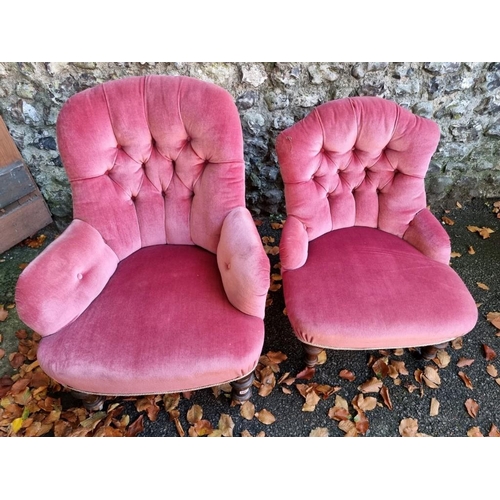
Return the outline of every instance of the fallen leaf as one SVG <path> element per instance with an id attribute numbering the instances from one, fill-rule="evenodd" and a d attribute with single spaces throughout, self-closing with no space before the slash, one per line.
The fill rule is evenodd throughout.
<path id="1" fill-rule="evenodd" d="M 498 372 L 496 367 L 494 365 L 490 364 L 488 364 L 486 368 L 486 370 L 489 375 L 494 378 L 498 376 Z"/>
<path id="2" fill-rule="evenodd" d="M 282 285 L 278 283 L 274 283 L 270 285 L 269 289 L 271 292 L 275 292 L 279 290 L 282 286 Z"/>
<path id="3" fill-rule="evenodd" d="M 458 367 L 465 367 L 469 366 L 473 364 L 475 360 L 474 359 L 466 358 L 461 357 L 458 361 L 457 364 Z"/>
<path id="4" fill-rule="evenodd" d="M 393 407 L 388 388 L 385 386 L 384 385 L 381 389 L 380 393 L 383 399 L 385 405 L 391 410 L 393 409 Z"/>
<path id="5" fill-rule="evenodd" d="M 457 208 L 461 209 L 462 207 L 462 206 L 457 200 L 456 204 Z"/>
<path id="6" fill-rule="evenodd" d="M 270 223 L 271 228 L 277 230 L 275 229 L 279 229 L 283 228 L 283 223 L 271 222 L 273 223 Z"/>
<path id="7" fill-rule="evenodd" d="M 433 362 L 440 368 L 446 368 L 449 364 L 451 360 L 451 358 L 447 351 L 443 349 L 439 349 L 436 353 L 435 357 L 433 358 Z"/>
<path id="8" fill-rule="evenodd" d="M 285 387 L 282 387 L 281 389 L 283 393 L 288 395 L 292 394 L 292 391 L 289 389 Z"/>
<path id="9" fill-rule="evenodd" d="M 255 219 L 253 219 L 253 221 L 256 227 L 258 227 L 262 225 L 263 224 L 263 220 Z"/>
<path id="10" fill-rule="evenodd" d="M 373 363 L 372 368 L 377 378 L 382 379 L 386 377 L 388 375 L 389 371 L 386 359 L 382 358 L 380 358 Z"/>
<path id="11" fill-rule="evenodd" d="M 489 322 L 495 327 L 500 329 L 500 312 L 489 312 L 486 317 L 488 322 Z"/>
<path id="12" fill-rule="evenodd" d="M 401 421 L 399 427 L 399 432 L 402 437 L 415 437 L 417 433 L 418 429 L 418 420 L 411 418 L 406 418 Z"/>
<path id="13" fill-rule="evenodd" d="M 431 366 L 426 366 L 423 373 L 422 378 L 426 385 L 430 388 L 439 388 L 441 383 L 440 376 L 439 378 L 438 370 Z"/>
<path id="14" fill-rule="evenodd" d="M 165 394 L 163 397 L 163 400 L 165 411 L 169 411 L 175 409 L 178 405 L 180 401 L 180 393 L 173 393 L 169 394 Z"/>
<path id="15" fill-rule="evenodd" d="M 155 395 L 149 395 L 144 397 L 137 400 L 136 405 L 137 412 L 146 411 L 149 420 L 153 422 L 156 421 L 160 409 L 157 403 Z"/>
<path id="16" fill-rule="evenodd" d="M 273 351 L 269 351 L 266 355 L 269 360 L 273 363 L 278 364 L 288 359 L 288 356 L 280 351 L 275 352 Z"/>
<path id="17" fill-rule="evenodd" d="M 201 420 L 196 421 L 192 427 L 188 431 L 189 435 L 193 437 L 197 436 L 201 437 L 210 435 L 214 430 L 211 423 L 207 419 Z"/>
<path id="18" fill-rule="evenodd" d="M 452 340 L 451 343 L 451 347 L 456 350 L 459 350 L 463 348 L 463 337 L 457 337 L 457 338 Z"/>
<path id="19" fill-rule="evenodd" d="M 339 372 L 339 377 L 345 380 L 352 381 L 354 381 L 356 377 L 354 373 L 353 372 L 346 369 L 344 369 Z"/>
<path id="20" fill-rule="evenodd" d="M 255 413 L 255 417 L 262 423 L 266 425 L 269 425 L 275 422 L 276 418 L 275 417 L 272 413 L 265 409 L 263 409 L 258 412 Z"/>
<path id="21" fill-rule="evenodd" d="M 271 277 L 272 280 L 275 281 L 281 281 L 282 279 L 282 278 L 281 274 L 272 274 Z"/>
<path id="22" fill-rule="evenodd" d="M 480 235 L 485 239 L 490 237 L 490 233 L 491 234 L 495 232 L 490 228 L 486 227 L 483 227 L 479 232 Z"/>
<path id="23" fill-rule="evenodd" d="M 404 354 L 404 349 L 402 348 L 398 348 L 396 349 L 395 349 L 393 353 L 394 353 L 395 356 L 400 356 Z"/>
<path id="24" fill-rule="evenodd" d="M 16 369 L 20 367 L 25 361 L 26 359 L 24 355 L 18 352 L 14 353 L 9 354 L 9 360 L 12 367 L 12 368 Z"/>
<path id="25" fill-rule="evenodd" d="M 180 422 L 179 418 L 174 418 L 173 420 L 177 431 L 180 437 L 184 437 L 185 436 L 185 432 Z"/>
<path id="26" fill-rule="evenodd" d="M 479 405 L 472 399 L 470 398 L 466 400 L 465 404 L 467 411 L 472 418 L 476 418 L 479 410 Z"/>
<path id="27" fill-rule="evenodd" d="M 344 437 L 356 437 L 358 434 L 355 423 L 349 420 L 341 420 L 338 425 L 339 429 L 346 433 Z"/>
<path id="28" fill-rule="evenodd" d="M 309 437 L 328 437 L 329 435 L 328 429 L 324 427 L 317 427 L 310 431 Z"/>
<path id="29" fill-rule="evenodd" d="M 491 289 L 485 284 L 481 282 L 477 282 L 477 285 L 479 288 L 487 291 Z"/>
<path id="30" fill-rule="evenodd" d="M 310 380 L 314 377 L 315 371 L 315 367 L 307 367 L 295 376 L 297 377 L 295 378 L 300 379 Z"/>
<path id="31" fill-rule="evenodd" d="M 275 242 L 275 238 L 273 237 L 267 236 L 263 236 L 262 239 L 262 241 L 264 244 L 273 243 Z"/>
<path id="32" fill-rule="evenodd" d="M 321 365 L 325 363 L 327 360 L 327 354 L 325 349 L 324 349 L 318 354 L 317 359 L 317 365 Z"/>
<path id="33" fill-rule="evenodd" d="M 377 398 L 370 396 L 364 397 L 363 394 L 357 394 L 352 401 L 352 404 L 355 409 L 359 411 L 360 410 L 364 412 L 373 410 L 377 405 Z"/>
<path id="34" fill-rule="evenodd" d="M 313 390 L 310 390 L 306 395 L 306 400 L 303 406 L 302 407 L 302 411 L 307 412 L 311 412 L 315 410 L 316 406 L 319 402 L 321 399 L 319 395 Z"/>
<path id="35" fill-rule="evenodd" d="M 479 427 L 476 427 L 478 426 L 470 428 L 467 432 L 467 436 L 470 437 L 484 437 Z"/>
<path id="36" fill-rule="evenodd" d="M 356 429 L 360 434 L 365 435 L 369 428 L 369 422 L 364 412 L 363 411 L 359 411 L 353 420 L 355 424 Z"/>
<path id="37" fill-rule="evenodd" d="M 433 397 L 431 400 L 430 411 L 430 416 L 437 416 L 439 412 L 439 408 L 440 404 L 438 400 L 437 399 Z"/>
<path id="38" fill-rule="evenodd" d="M 260 371 L 260 382 L 261 384 L 259 388 L 258 394 L 263 397 L 268 396 L 272 391 L 276 384 L 276 380 L 272 367 L 268 366 Z"/>
<path id="39" fill-rule="evenodd" d="M 9 314 L 7 310 L 5 310 L 3 306 L 4 305 L 0 306 L 0 321 L 2 322 L 6 320 Z"/>
<path id="40" fill-rule="evenodd" d="M 232 419 L 229 414 L 221 414 L 218 425 L 218 429 L 221 431 L 221 435 L 225 437 L 233 437 L 233 430 L 235 425 Z"/>
<path id="41" fill-rule="evenodd" d="M 470 255 L 474 255 L 476 253 L 473 247 L 474 246 L 469 246 L 468 251 L 468 252 Z"/>
<path id="42" fill-rule="evenodd" d="M 473 388 L 472 383 L 470 379 L 464 372 L 460 371 L 459 370 L 458 375 L 464 383 L 466 387 L 472 390 Z"/>
<path id="43" fill-rule="evenodd" d="M 451 219 L 445 216 L 443 216 L 442 219 L 442 221 L 446 224 L 451 226 L 455 224 L 455 222 Z"/>
<path id="44" fill-rule="evenodd" d="M 6 351 L 4 349 L 0 348 L 0 359 L 2 359 L 5 355 Z"/>
<path id="45" fill-rule="evenodd" d="M 401 375 L 409 375 L 409 373 L 407 369 L 406 370 L 405 362 L 403 361 L 391 360 L 390 362 L 390 366 L 392 366 L 396 368 L 397 372 Z"/>
<path id="46" fill-rule="evenodd" d="M 187 417 L 186 417 L 189 424 L 193 425 L 202 420 L 203 414 L 203 410 L 201 406 L 196 404 L 189 409 L 187 413 Z"/>
<path id="47" fill-rule="evenodd" d="M 34 249 L 39 248 L 41 247 L 46 239 L 46 235 L 42 234 L 37 237 L 38 238 L 32 239 L 34 238 L 28 238 L 23 241 L 24 244 L 29 247 Z"/>
<path id="48" fill-rule="evenodd" d="M 357 388 L 362 392 L 365 393 L 379 392 L 383 384 L 383 382 L 375 377 L 373 377 L 365 382 Z"/>
<path id="49" fill-rule="evenodd" d="M 484 355 L 486 360 L 489 361 L 490 361 L 496 358 L 497 356 L 496 352 L 490 347 L 488 345 L 484 344 L 483 345 Z"/>
<path id="50" fill-rule="evenodd" d="M 462 254 L 458 252 L 453 251 L 452 253 L 451 251 L 450 257 L 453 258 L 460 258 Z"/>
<path id="51" fill-rule="evenodd" d="M 247 420 L 251 420 L 254 418 L 255 412 L 255 406 L 251 401 L 247 401 L 241 405 L 240 410 L 240 415 Z"/>
<path id="52" fill-rule="evenodd" d="M 494 424 L 492 424 L 488 435 L 490 437 L 500 437 L 500 432 L 496 425 Z"/>
<path id="53" fill-rule="evenodd" d="M 329 418 L 337 421 L 348 420 L 351 418 L 349 411 L 347 409 L 335 406 L 331 408 L 330 408 L 328 412 L 328 416 Z"/>

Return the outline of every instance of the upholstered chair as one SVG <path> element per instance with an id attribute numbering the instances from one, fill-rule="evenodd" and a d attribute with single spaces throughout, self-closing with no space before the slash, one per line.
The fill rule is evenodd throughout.
<path id="1" fill-rule="evenodd" d="M 438 348 L 444 348 L 448 341 L 472 331 L 477 321 L 477 307 L 465 284 L 450 266 L 450 241 L 446 231 L 426 206 L 424 179 L 430 160 L 438 145 L 440 132 L 436 122 L 415 115 L 393 102 L 378 97 L 353 97 L 328 102 L 319 106 L 303 119 L 281 133 L 277 139 L 276 148 L 284 185 L 287 216 L 280 243 L 284 298 L 289 320 L 297 337 L 305 346 L 307 366 L 314 366 L 321 349 L 363 350 L 419 347 L 423 358 L 432 358 Z"/>
<path id="2" fill-rule="evenodd" d="M 21 320 L 42 336 L 38 352 L 39 365 L 49 375 L 84 399 L 88 408 L 100 406 L 103 396 L 158 394 L 195 390 L 232 381 L 234 401 L 244 401 L 251 396 L 252 373 L 260 357 L 264 336 L 264 310 L 269 281 L 269 263 L 251 215 L 245 207 L 245 175 L 241 122 L 230 93 L 216 85 L 187 77 L 165 76 L 144 76 L 107 82 L 74 95 L 63 105 L 57 123 L 58 148 L 72 188 L 74 219 L 68 228 L 22 272 L 16 288 L 16 302 Z"/>

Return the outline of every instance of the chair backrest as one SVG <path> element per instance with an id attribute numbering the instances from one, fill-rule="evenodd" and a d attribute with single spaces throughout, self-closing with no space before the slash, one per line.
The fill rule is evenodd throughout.
<path id="1" fill-rule="evenodd" d="M 224 217 L 234 208 L 245 205 L 245 178 L 242 131 L 238 112 L 231 95 L 216 85 L 188 77 L 151 75 L 107 82 L 74 95 L 62 107 L 57 124 L 58 147 L 71 184 L 73 199 L 73 217 L 92 224 L 121 259 L 142 247 L 159 244 L 195 244 L 215 253 Z"/>
<path id="2" fill-rule="evenodd" d="M 354 97 L 331 101 L 317 107 L 311 113 L 278 136 L 276 144 L 276 150 L 284 183 L 287 215 L 296 217 L 305 225 L 310 241 L 331 230 L 353 226 L 365 226 L 377 228 L 401 237 L 416 214 L 426 206 L 424 178 L 432 155 L 436 150 L 440 136 L 439 127 L 435 122 L 415 115 L 392 101 L 376 97 Z"/>

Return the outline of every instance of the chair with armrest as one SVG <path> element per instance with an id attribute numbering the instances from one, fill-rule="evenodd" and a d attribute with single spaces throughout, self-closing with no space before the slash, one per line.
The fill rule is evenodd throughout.
<path id="1" fill-rule="evenodd" d="M 101 405 L 102 396 L 159 394 L 188 391 L 233 382 L 233 400 L 240 402 L 250 398 L 253 371 L 260 357 L 264 336 L 264 310 L 269 281 L 269 263 L 251 215 L 245 207 L 245 178 L 242 131 L 238 113 L 230 94 L 218 86 L 192 78 L 161 75 L 127 78 L 104 83 L 76 94 L 64 104 L 57 121 L 58 147 L 72 187 L 74 219 L 68 228 L 21 273 L 15 292 L 20 319 L 42 336 L 38 352 L 39 364 L 47 374 L 82 397 L 89 408 Z"/>
<path id="2" fill-rule="evenodd" d="M 451 248 L 447 232 L 427 207 L 424 179 L 431 158 L 438 145 L 440 132 L 436 122 L 415 115 L 392 101 L 376 97 L 353 97 L 328 102 L 317 107 L 311 113 L 278 136 L 276 148 L 284 185 L 287 216 L 280 244 L 284 296 L 289 320 L 297 337 L 305 346 L 307 366 L 314 366 L 322 349 L 362 350 L 419 347 L 423 358 L 431 360 L 437 349 L 447 346 L 447 342 L 471 331 L 477 322 L 477 307 L 465 284 L 449 264 Z"/>

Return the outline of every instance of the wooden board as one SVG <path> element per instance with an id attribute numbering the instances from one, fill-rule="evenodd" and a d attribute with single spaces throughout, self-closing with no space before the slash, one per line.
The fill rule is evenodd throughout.
<path id="1" fill-rule="evenodd" d="M 33 178 L 3 121 L 0 116 L 0 254 L 9 249 L 26 238 L 31 236 L 52 222 L 51 214 Z"/>

